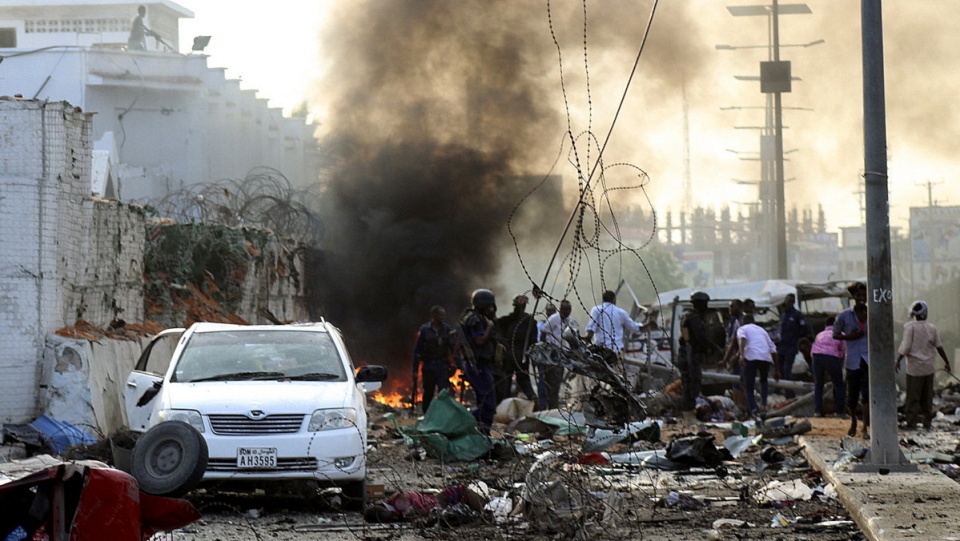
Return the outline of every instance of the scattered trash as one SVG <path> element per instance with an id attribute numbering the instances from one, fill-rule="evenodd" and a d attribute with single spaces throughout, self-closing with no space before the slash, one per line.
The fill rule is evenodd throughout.
<path id="1" fill-rule="evenodd" d="M 804 434 L 812 430 L 812 425 L 808 419 L 804 419 L 797 421 L 787 422 L 785 418 L 781 417 L 779 418 L 769 419 L 764 422 L 764 427 L 761 433 L 766 440 L 770 440 Z"/>
<path id="2" fill-rule="evenodd" d="M 610 462 L 624 464 L 629 464 L 641 466 L 647 468 L 666 470 L 680 470 L 687 467 L 685 464 L 671 460 L 667 456 L 667 450 L 651 450 L 647 451 L 631 452 L 610 455 L 608 458 Z"/>
<path id="3" fill-rule="evenodd" d="M 661 500 L 661 504 L 667 507 L 674 507 L 683 510 L 693 510 L 698 509 L 704 506 L 704 503 L 691 496 L 672 491 L 668 493 L 668 495 Z"/>
<path id="4" fill-rule="evenodd" d="M 577 464 L 588 465 L 604 465 L 610 462 L 608 458 L 601 453 L 597 452 L 594 452 L 583 455 L 577 459 Z"/>
<path id="5" fill-rule="evenodd" d="M 96 438 L 79 428 L 67 422 L 55 420 L 45 414 L 26 425 L 3 425 L 3 433 L 15 440 L 36 448 L 46 448 L 56 455 L 62 455 L 67 448 L 78 445 L 91 445 L 97 442 Z"/>
<path id="6" fill-rule="evenodd" d="M 781 513 L 778 513 L 772 518 L 770 526 L 772 528 L 779 528 L 786 527 L 790 525 L 790 521 L 784 517 Z"/>
<path id="7" fill-rule="evenodd" d="M 751 437 L 735 435 L 727 437 L 724 442 L 724 446 L 730 453 L 733 458 L 738 458 L 741 454 L 759 441 L 761 437 Z"/>
<path id="8" fill-rule="evenodd" d="M 673 461 L 692 466 L 700 466 L 715 467 L 720 466 L 725 457 L 714 444 L 714 435 L 707 433 L 703 433 L 699 435 L 691 435 L 679 437 L 671 441 L 667 448 L 667 458 Z"/>
<path id="9" fill-rule="evenodd" d="M 800 479 L 796 479 L 788 481 L 772 481 L 759 490 L 755 495 L 755 500 L 761 504 L 772 504 L 777 501 L 781 507 L 790 507 L 791 505 L 784 502 L 793 501 L 807 501 L 811 499 L 813 495 L 813 490 Z"/>
<path id="10" fill-rule="evenodd" d="M 779 450 L 772 446 L 767 446 L 762 450 L 761 455 L 761 459 L 767 463 L 776 464 L 780 463 L 786 460 L 786 456 Z"/>
<path id="11" fill-rule="evenodd" d="M 696 398 L 695 409 L 696 418 L 703 422 L 715 422 L 734 421 L 742 417 L 742 413 L 731 398 L 724 396 L 715 396 L 699 397 Z"/>
<path id="12" fill-rule="evenodd" d="M 495 416 L 495 422 L 507 424 L 517 419 L 533 413 L 536 405 L 534 401 L 516 397 L 511 397 L 505 399 L 497 405 Z"/>
<path id="13" fill-rule="evenodd" d="M 657 421 L 647 420 L 628 423 L 623 427 L 612 429 L 594 429 L 584 442 L 583 447 L 584 452 L 602 451 L 615 444 L 627 441 L 634 441 L 643 440 L 651 442 L 660 442 L 661 426 Z"/>
<path id="14" fill-rule="evenodd" d="M 756 526 L 751 523 L 737 519 L 724 518 L 715 520 L 712 524 L 712 528 L 716 530 L 738 528 L 752 528 Z"/>
<path id="15" fill-rule="evenodd" d="M 367 507 L 364 511 L 364 520 L 369 523 L 390 523 L 429 517 L 432 524 L 439 523 L 446 526 L 454 526 L 475 521 L 488 502 L 486 498 L 470 488 L 463 485 L 453 485 L 436 494 L 417 491 L 404 491 L 393 494 L 387 501 Z"/>
<path id="16" fill-rule="evenodd" d="M 490 512 L 493 516 L 496 523 L 502 523 L 508 520 L 513 510 L 513 502 L 508 498 L 499 496 L 491 499 L 484 507 L 484 511 Z"/>

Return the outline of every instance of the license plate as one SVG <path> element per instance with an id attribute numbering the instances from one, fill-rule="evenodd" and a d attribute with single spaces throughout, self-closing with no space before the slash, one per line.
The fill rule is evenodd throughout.
<path id="1" fill-rule="evenodd" d="M 276 468 L 277 464 L 277 448 L 238 448 L 237 457 L 237 467 L 240 469 L 263 468 Z"/>

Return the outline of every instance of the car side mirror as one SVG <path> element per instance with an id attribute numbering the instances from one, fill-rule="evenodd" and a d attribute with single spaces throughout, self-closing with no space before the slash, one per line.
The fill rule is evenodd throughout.
<path id="1" fill-rule="evenodd" d="M 388 376 L 388 371 L 386 367 L 379 365 L 367 365 L 361 367 L 357 372 L 355 379 L 357 383 L 366 382 L 382 382 L 386 380 Z"/>

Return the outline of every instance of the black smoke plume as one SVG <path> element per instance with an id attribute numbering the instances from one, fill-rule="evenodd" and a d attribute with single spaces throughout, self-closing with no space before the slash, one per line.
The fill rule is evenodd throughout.
<path id="1" fill-rule="evenodd" d="M 431 304 L 445 305 L 450 323 L 456 320 L 474 288 L 494 288 L 502 314 L 510 310 L 510 298 L 531 285 L 519 266 L 506 228 L 515 206 L 550 172 L 557 160 L 564 166 L 570 156 L 559 154 L 568 115 L 558 78 L 560 58 L 550 30 L 552 21 L 565 56 L 570 97 L 582 111 L 585 100 L 571 95 L 584 86 L 583 5 L 564 2 L 394 0 L 333 3 L 320 39 L 326 71 L 313 99 L 326 112 L 321 120 L 324 146 L 332 157 L 324 179 L 326 237 L 307 278 L 315 311 L 341 327 L 358 362 L 381 363 L 406 371 L 417 325 L 427 320 Z M 524 202 L 512 225 L 527 248 L 552 251 L 570 211 L 563 207 L 559 177 L 554 177 Z M 618 81 L 624 81 L 646 14 L 635 2 L 617 2 L 596 22 L 601 48 L 614 41 L 627 46 L 626 63 L 615 56 Z M 669 65 L 679 61 L 689 48 L 683 41 L 665 51 L 659 61 Z M 496 282 L 506 267 L 511 275 L 511 292 Z M 636 18 L 636 25 L 621 20 L 624 13 Z M 667 29 L 684 22 L 669 18 Z M 543 268 L 531 268 L 535 281 Z M 664 79 L 680 78 L 673 72 Z"/>

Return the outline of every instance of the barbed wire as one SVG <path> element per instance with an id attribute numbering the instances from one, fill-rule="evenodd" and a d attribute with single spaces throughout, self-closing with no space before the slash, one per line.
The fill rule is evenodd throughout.
<path id="1" fill-rule="evenodd" d="M 325 227 L 319 213 L 321 194 L 316 186 L 298 189 L 278 170 L 267 167 L 253 168 L 243 179 L 224 179 L 217 181 L 186 186 L 180 190 L 171 192 L 159 199 L 141 202 L 152 208 L 157 215 L 181 223 L 212 223 L 235 227 L 251 227 L 273 231 L 280 239 L 317 247 L 324 236 Z"/>

